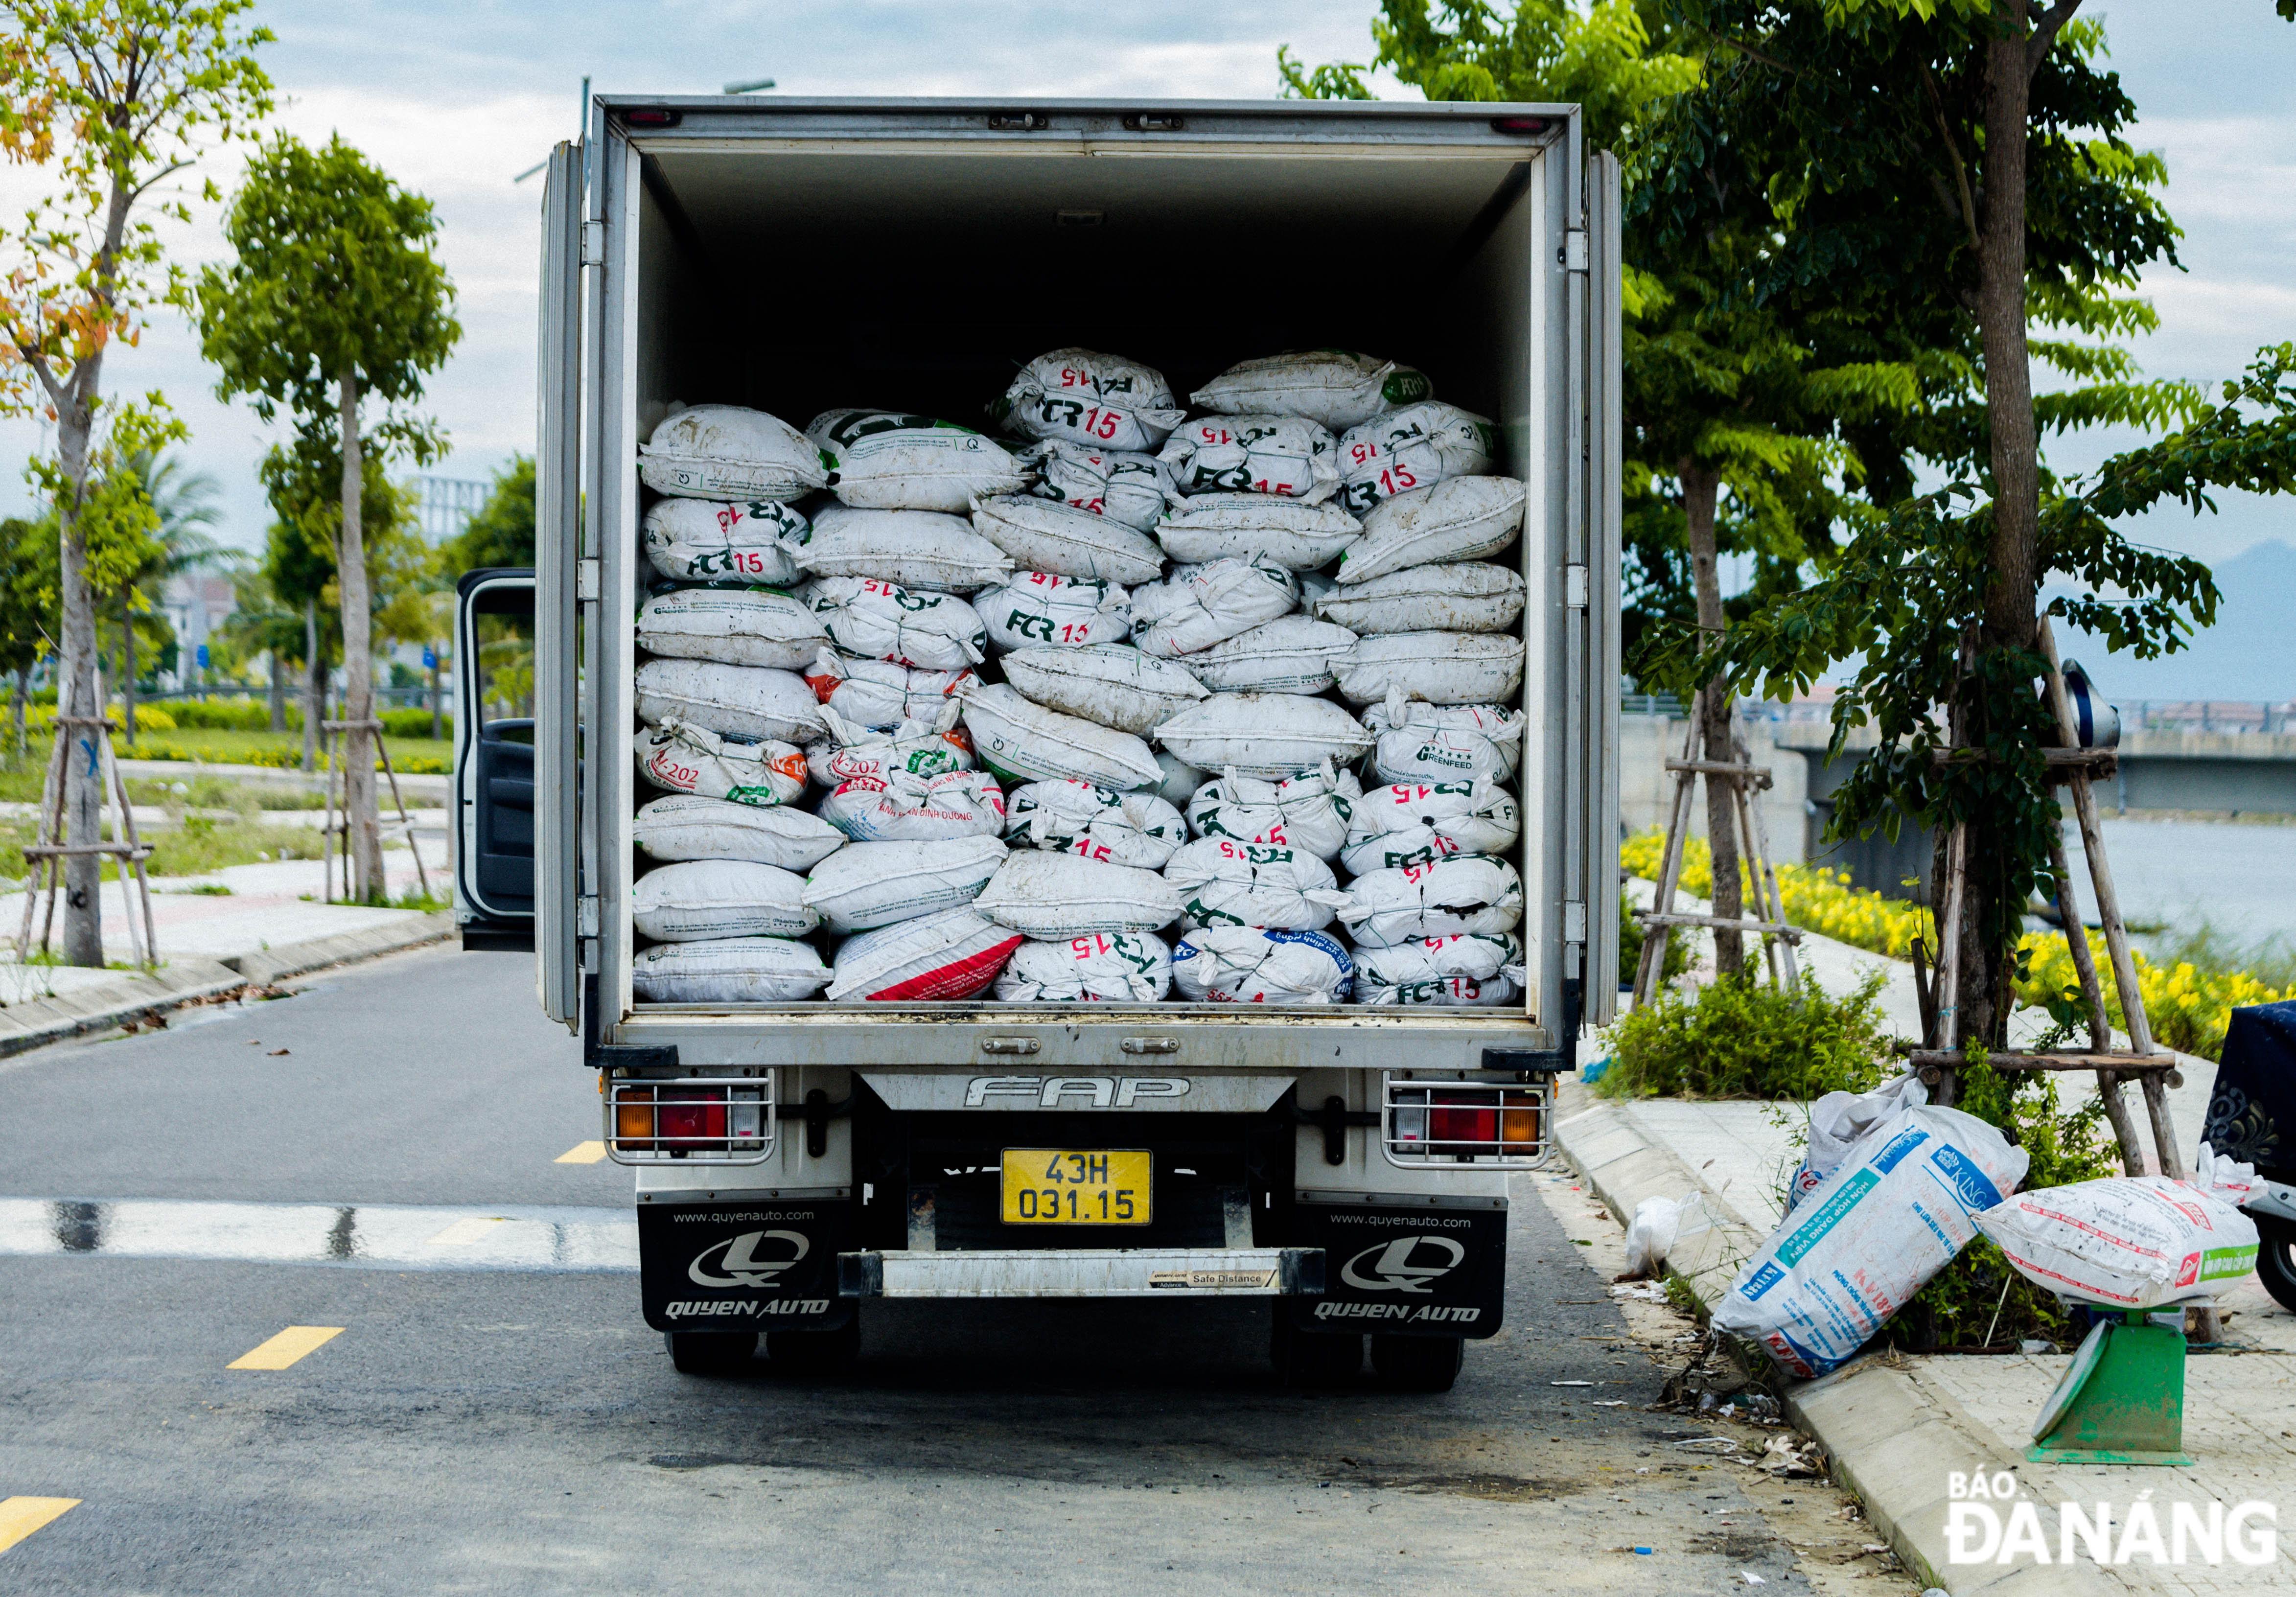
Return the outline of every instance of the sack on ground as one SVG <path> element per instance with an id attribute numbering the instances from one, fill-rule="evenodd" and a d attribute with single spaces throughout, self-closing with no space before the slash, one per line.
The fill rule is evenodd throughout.
<path id="1" fill-rule="evenodd" d="M 835 461 L 837 497 L 846 505 L 865 509 L 910 510 L 964 513 L 975 495 L 1016 491 L 1027 484 L 1029 473 L 1021 461 L 997 443 L 970 429 L 931 417 L 865 409 L 840 409 L 824 413 L 810 422 L 805 436 Z"/>
<path id="2" fill-rule="evenodd" d="M 712 660 L 730 664 L 793 671 L 811 664 L 829 639 L 811 609 L 789 594 L 767 589 L 736 590 L 701 587 L 682 589 L 648 598 L 640 608 L 636 625 L 637 647 L 660 657 Z"/>
<path id="3" fill-rule="evenodd" d="M 1292 613 L 1185 657 L 1187 667 L 1207 688 L 1216 692 L 1254 692 L 1308 694 L 1319 692 L 1334 685 L 1336 663 L 1350 658 L 1359 639 L 1348 628 Z"/>
<path id="4" fill-rule="evenodd" d="M 823 704 L 852 724 L 871 728 L 890 728 L 906 720 L 936 721 L 945 705 L 978 678 L 972 670 L 918 670 L 890 661 L 850 656 L 826 648 L 818 652 L 805 678 Z"/>
<path id="5" fill-rule="evenodd" d="M 1349 887 L 1349 902 L 1339 913 L 1358 947 L 1390 946 L 1405 941 L 1466 933 L 1512 932 L 1521 922 L 1524 903 L 1521 880 L 1513 864 L 1495 858 L 1472 856 L 1371 872 L 1355 879 Z"/>
<path id="6" fill-rule="evenodd" d="M 1323 932 L 1221 925 L 1191 932 L 1173 947 L 1172 979 L 1185 998 L 1192 1002 L 1286 1004 L 1335 1004 L 1349 1002 L 1355 970 L 1344 946 Z"/>
<path id="7" fill-rule="evenodd" d="M 1219 838 L 1205 838 L 1182 846 L 1166 865 L 1162 877 L 1179 896 L 1182 921 L 1191 930 L 1215 925 L 1234 925 L 1289 930 L 1317 930 L 1329 925 L 1340 909 L 1349 903 L 1328 864 L 1304 850 L 1283 847 L 1243 844 Z"/>
<path id="8" fill-rule="evenodd" d="M 1123 793 L 1077 781 L 1029 782 L 1007 797 L 1005 835 L 1008 843 L 1151 871 L 1160 871 L 1186 838 L 1187 825 L 1177 808 L 1152 792 Z"/>
<path id="9" fill-rule="evenodd" d="M 779 938 L 746 936 L 709 940 L 663 943 L 638 951 L 632 962 L 633 992 L 641 1002 L 673 1003 L 790 1003 L 810 999 L 832 977 L 815 949 L 806 943 Z"/>
<path id="10" fill-rule="evenodd" d="M 648 487 L 667 495 L 713 500 L 790 502 L 832 485 L 835 462 L 789 423 L 763 412 L 729 405 L 701 405 L 680 410 L 661 422 L 640 447 L 639 478 Z"/>
<path id="11" fill-rule="evenodd" d="M 1292 572 L 1262 561 L 1229 558 L 1176 571 L 1170 580 L 1136 587 L 1131 597 L 1136 644 L 1145 653 L 1168 659 L 1197 652 L 1292 611 L 1297 605 L 1299 589 Z"/>
<path id="12" fill-rule="evenodd" d="M 1426 399 L 1432 387 L 1424 373 L 1391 362 L 1344 350 L 1321 349 L 1254 358 L 1234 365 L 1189 396 L 1193 405 L 1226 415 L 1260 413 L 1306 417 L 1334 430 L 1353 428 L 1395 406 Z"/>
<path id="13" fill-rule="evenodd" d="M 1301 417 L 1261 414 L 1218 415 L 1187 423 L 1173 433 L 1159 454 L 1172 469 L 1176 487 L 1183 495 L 1218 491 L 1250 492 L 1314 504 L 1331 498 L 1339 487 L 1335 438 L 1324 426 Z"/>
<path id="14" fill-rule="evenodd" d="M 650 801 L 638 809 L 631 828 L 637 849 L 658 861 L 705 860 L 746 860 L 797 872 L 806 871 L 847 845 L 848 839 L 819 817 L 789 806 L 761 807 L 696 795 L 676 794 Z"/>
<path id="15" fill-rule="evenodd" d="M 966 905 L 848 938 L 835 951 L 835 975 L 824 995 L 832 1003 L 884 1002 L 899 1003 L 955 1002 L 972 998 L 988 989 L 1022 940 L 1020 934 L 997 927 Z"/>
<path id="16" fill-rule="evenodd" d="M 1054 941 L 1022 942 L 995 983 L 994 996 L 1000 1001 L 1056 1003 L 1086 1002 L 1151 1003 L 1162 1001 L 1171 987 L 1171 949 L 1159 936 L 1140 932 L 1099 932 Z"/>
<path id="17" fill-rule="evenodd" d="M 1461 933 L 1405 941 L 1385 947 L 1358 946 L 1355 954 L 1357 968 L 1355 1002 L 1363 1005 L 1487 1007 L 1515 1003 L 1522 996 L 1526 977 L 1521 945 L 1513 936 L 1503 933 Z"/>
<path id="18" fill-rule="evenodd" d="M 1447 404 L 1424 400 L 1389 413 L 1347 430 L 1339 440 L 1339 460 L 1342 480 L 1338 499 L 1353 513 L 1360 516 L 1382 501 L 1454 478 L 1487 472 L 1496 452 L 1496 429 L 1488 420 Z"/>
<path id="19" fill-rule="evenodd" d="M 1372 747 L 1372 734 L 1340 706 L 1315 697 L 1291 694 L 1218 693 L 1156 726 L 1155 738 L 1177 758 L 1198 770 L 1234 770 L 1244 776 L 1283 780 L 1329 759 L 1336 765 L 1350 764 Z"/>
<path id="20" fill-rule="evenodd" d="M 974 595 L 972 602 L 981 618 L 989 643 L 1001 651 L 1041 647 L 1072 647 L 1120 643 L 1128 636 L 1131 622 L 1128 594 L 1123 586 L 1098 578 L 1075 578 L 1047 572 L 1027 570 L 1013 573 L 1007 582 Z"/>
<path id="21" fill-rule="evenodd" d="M 1347 844 L 1340 858 L 1352 875 L 1428 863 L 1457 856 L 1497 855 L 1510 851 L 1521 836 L 1521 818 L 1518 802 L 1500 785 L 1487 778 L 1464 782 L 1400 783 L 1368 790 L 1356 801 Z"/>
<path id="22" fill-rule="evenodd" d="M 1361 536 L 1361 522 L 1330 501 L 1316 504 L 1248 492 L 1206 493 L 1172 504 L 1153 526 L 1164 553 L 1181 563 L 1201 563 L 1226 558 L 1256 559 L 1300 573 L 1328 565 Z"/>
<path id="23" fill-rule="evenodd" d="M 1001 776 L 1015 782 L 1071 779 L 1126 791 L 1155 784 L 1161 777 L 1149 747 L 1137 736 L 1033 703 L 1006 684 L 978 684 L 964 699 L 964 719 L 980 760 Z"/>
<path id="24" fill-rule="evenodd" d="M 655 659 L 638 666 L 634 676 L 634 707 L 639 720 L 656 726 L 673 717 L 730 738 L 810 744 L 827 734 L 819 700 L 804 678 L 788 671 L 694 659 Z"/>
<path id="25" fill-rule="evenodd" d="M 2254 1270 L 2259 1248 L 2259 1228 L 2241 1209 L 2188 1183 L 2152 1175 L 2095 1180 L 2027 1192 L 1973 1215 L 1974 1224 L 2028 1279 L 2050 1290 L 2120 1310 L 2144 1310 L 2171 1304 L 2206 1302 Z"/>
<path id="26" fill-rule="evenodd" d="M 962 706 L 955 700 L 939 702 L 933 721 L 906 721 L 886 729 L 866 728 L 846 721 L 832 709 L 823 707 L 831 735 L 808 751 L 808 774 L 814 781 L 829 789 L 861 778 L 882 780 L 897 775 L 922 778 L 974 769 L 976 761 L 970 740 L 957 725 Z"/>
<path id="27" fill-rule="evenodd" d="M 1185 666 L 1151 657 L 1125 643 L 1074 647 L 1053 646 L 1014 651 L 998 662 L 1008 683 L 1030 700 L 1051 708 L 1136 736 L 1144 736 L 1156 725 L 1209 697 L 1208 692 Z"/>
<path id="28" fill-rule="evenodd" d="M 841 783 L 823 799 L 818 814 L 855 841 L 929 841 L 1001 834 L 1005 820 L 1003 792 L 992 774 L 963 769 L 920 778 L 902 773 L 852 779 Z"/>
<path id="29" fill-rule="evenodd" d="M 819 915 L 801 902 L 806 880 L 796 872 L 750 860 L 691 860 L 660 866 L 638 878 L 632 889 L 634 927 L 639 935 L 660 941 L 689 941 L 753 936 L 789 938 L 803 938 L 819 924 Z"/>
<path id="30" fill-rule="evenodd" d="M 797 562 L 816 577 L 867 577 L 920 592 L 969 594 L 1006 580 L 1014 567 L 1011 557 L 976 532 L 964 516 L 922 510 L 857 509 L 833 504 L 816 515 L 810 540 L 797 555 Z"/>
<path id="31" fill-rule="evenodd" d="M 1185 417 L 1163 376 L 1152 368 L 1121 357 L 1076 348 L 1066 348 L 1045 353 L 1028 364 L 989 411 L 994 420 L 1017 434 L 1037 439 L 1054 438 L 1122 452 L 1155 451 Z"/>
<path id="32" fill-rule="evenodd" d="M 1902 1110 L 1925 1105 L 1929 1101 L 1928 1088 L 1910 1071 L 1870 1092 L 1854 1094 L 1844 1091 L 1828 1092 L 1809 1106 L 1806 1153 L 1787 1189 L 1785 1208 L 1789 1213 L 1821 1185 L 1876 1127 Z"/>
<path id="33" fill-rule="evenodd" d="M 754 806 L 794 803 L 804 792 L 808 778 L 806 752 L 795 745 L 776 741 L 759 742 L 736 741 L 674 717 L 638 733 L 635 746 L 640 772 L 652 784 L 672 792 L 690 793 Z"/>
<path id="34" fill-rule="evenodd" d="M 1041 473 L 1029 493 L 1107 518 L 1144 532 L 1151 530 L 1176 492 L 1169 467 L 1152 454 L 1102 450 L 1059 439 L 1044 439 L 1022 453 L 1021 459 Z"/>
<path id="35" fill-rule="evenodd" d="M 770 502 L 727 503 L 667 496 L 655 502 L 646 512 L 642 525 L 642 545 L 656 572 L 667 580 L 724 585 L 783 586 L 795 583 L 802 574 L 797 560 L 810 535 L 808 519 L 789 505 Z"/>
<path id="36" fill-rule="evenodd" d="M 1413 567 L 1345 587 L 1314 601 L 1309 607 L 1316 616 L 1365 635 L 1417 632 L 1498 633 L 1512 628 L 1524 608 L 1527 589 L 1521 577 L 1508 568 L 1482 562 L 1461 562 Z"/>
<path id="37" fill-rule="evenodd" d="M 1153 931 L 1169 924 L 1180 913 L 1180 901 L 1173 888 L 1157 872 L 1072 855 L 1023 848 L 1009 853 L 973 906 L 990 920 L 1038 939 L 1060 938 L 1095 932 Z"/>
<path id="38" fill-rule="evenodd" d="M 1527 660 L 1524 641 L 1510 634 L 1418 632 L 1365 636 L 1335 666 L 1337 687 L 1342 697 L 1357 705 L 1382 702 L 1394 690 L 1437 704 L 1478 704 L 1506 701 L 1519 693 Z"/>
<path id="39" fill-rule="evenodd" d="M 1798 1378 L 1814 1378 L 1844 1363 L 1976 1234 L 1975 1216 L 1993 1208 L 2024 1178 L 2030 1159 L 1993 1126 L 1957 1110 L 1923 1106 L 1900 1110 L 1785 1219 L 1723 1295 L 1711 1317 L 1714 1327 L 1759 1343 L 1784 1372 Z"/>
<path id="40" fill-rule="evenodd" d="M 1363 515 L 1364 535 L 1344 555 L 1337 576 L 1342 586 L 1349 586 L 1414 566 L 1477 560 L 1507 548 L 1521 533 L 1527 495 L 1523 483 L 1508 477 L 1461 477 L 1380 502 Z"/>
<path id="41" fill-rule="evenodd" d="M 1225 839 L 1240 843 L 1300 848 L 1326 862 L 1337 855 L 1349 835 L 1355 812 L 1363 797 L 1357 778 L 1326 760 L 1291 778 L 1277 782 L 1245 776 L 1231 768 L 1218 780 L 1205 783 L 1192 796 L 1185 811 L 1188 823 L 1198 838 Z"/>
<path id="42" fill-rule="evenodd" d="M 1489 704 L 1442 706 L 1408 699 L 1397 690 L 1363 712 L 1363 726 L 1378 740 L 1372 762 L 1376 774 L 1388 782 L 1456 782 L 1487 777 L 1504 782 L 1513 778 L 1528 727 L 1528 715 Z"/>
<path id="43" fill-rule="evenodd" d="M 962 597 L 908 589 L 900 585 L 867 577 L 833 577 L 813 579 L 797 592 L 812 608 L 840 651 L 864 658 L 887 660 L 914 669 L 955 671 L 979 664 L 986 656 L 987 637 L 979 615 Z"/>
<path id="44" fill-rule="evenodd" d="M 1008 852 L 995 836 L 977 836 L 940 841 L 855 843 L 828 857 L 811 872 L 803 902 L 818 911 L 830 931 L 843 934 L 914 919 L 972 902 Z"/>

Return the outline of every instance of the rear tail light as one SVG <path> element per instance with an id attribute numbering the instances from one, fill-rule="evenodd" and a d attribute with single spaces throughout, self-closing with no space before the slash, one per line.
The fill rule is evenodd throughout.
<path id="1" fill-rule="evenodd" d="M 757 1164 L 770 1155 L 775 1135 L 774 1093 L 772 1072 L 740 1077 L 610 1081 L 605 1098 L 606 1145 L 610 1158 L 624 1165 L 676 1161 L 705 1164 Z"/>
<path id="2" fill-rule="evenodd" d="M 1406 1167 L 1469 1164 L 1525 1167 L 1543 1162 L 1547 1151 L 1545 1132 L 1546 1086 L 1524 1084 L 1474 1082 L 1430 1082 L 1389 1077 L 1384 1077 L 1383 1142 L 1389 1162 Z"/>

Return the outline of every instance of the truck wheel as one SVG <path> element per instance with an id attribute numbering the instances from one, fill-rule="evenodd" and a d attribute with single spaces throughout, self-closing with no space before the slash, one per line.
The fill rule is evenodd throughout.
<path id="1" fill-rule="evenodd" d="M 754 1359 L 758 1339 L 755 1332 L 685 1331 L 674 1331 L 663 1333 L 675 1367 L 680 1373 L 701 1376 L 729 1376 L 747 1373 Z"/>
<path id="2" fill-rule="evenodd" d="M 2296 1313 L 2296 1226 L 2266 1221 L 2259 1224 L 2260 1241 L 2256 1267 L 2259 1279 L 2271 1297 L 2284 1307 Z"/>
<path id="3" fill-rule="evenodd" d="M 1270 1354 L 1276 1372 L 1285 1386 L 1300 1388 L 1327 1386 L 1354 1380 L 1361 1372 L 1364 1353 L 1364 1337 L 1360 1334 L 1330 1334 L 1301 1331 L 1292 1324 L 1283 1305 L 1278 1305 L 1275 1314 Z"/>
<path id="4" fill-rule="evenodd" d="M 857 1358 L 860 1345 L 860 1325 L 857 1312 L 837 1329 L 820 1331 L 767 1331 L 767 1348 L 769 1360 L 775 1367 L 793 1373 L 827 1372 L 844 1369 Z"/>
<path id="5" fill-rule="evenodd" d="M 1372 1366 L 1382 1383 L 1395 1389 L 1419 1392 L 1443 1392 L 1451 1389 L 1463 1366 L 1464 1339 L 1439 1337 L 1415 1337 L 1374 1334 L 1370 1338 Z"/>

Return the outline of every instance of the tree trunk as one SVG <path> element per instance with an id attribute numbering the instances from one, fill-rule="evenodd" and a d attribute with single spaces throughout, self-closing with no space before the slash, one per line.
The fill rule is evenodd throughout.
<path id="1" fill-rule="evenodd" d="M 94 597 L 87 580 L 87 542 L 77 512 L 85 484 L 94 406 L 90 400 L 64 407 L 58 426 L 59 455 L 70 493 L 59 505 L 61 627 L 58 689 L 58 717 L 102 715 L 97 697 L 97 650 Z M 63 958 L 75 966 L 102 968 L 104 962 L 101 921 L 101 856 L 86 854 L 64 856 Z M 71 746 L 64 763 L 64 842 L 78 847 L 99 840 L 101 790 L 96 773 L 98 743 L 92 727 L 59 728 Z M 75 395 L 81 388 L 75 373 Z"/>
<path id="2" fill-rule="evenodd" d="M 443 706 L 441 698 L 439 657 L 435 644 L 425 650 L 430 658 L 430 691 L 431 715 L 431 737 L 435 741 L 442 737 Z"/>
<path id="3" fill-rule="evenodd" d="M 305 623 L 307 646 L 305 684 L 303 697 L 303 740 L 302 769 L 307 773 L 316 772 L 319 724 L 324 714 L 326 675 L 320 647 L 316 610 L 316 598 L 307 599 Z"/>
<path id="4" fill-rule="evenodd" d="M 136 676 L 135 638 L 134 627 L 134 594 L 132 588 L 126 591 L 123 599 L 123 667 L 121 675 L 124 741 L 128 749 L 134 749 L 136 733 L 135 705 Z"/>
<path id="5" fill-rule="evenodd" d="M 268 692 L 269 730 L 274 733 L 284 733 L 285 725 L 283 683 L 280 653 L 275 647 L 268 651 L 269 663 L 269 689 Z"/>
<path id="6" fill-rule="evenodd" d="M 1700 630 L 1703 643 L 1717 642 L 1726 626 L 1718 580 L 1716 524 L 1718 478 L 1713 471 L 1685 459 L 1680 468 Z M 1713 868 L 1712 913 L 1721 918 L 1737 918 L 1743 913 L 1734 792 L 1727 782 L 1709 776 L 1704 782 L 1707 807 L 1707 832 Z M 1701 733 L 1705 760 L 1727 762 L 1734 758 L 1731 697 L 1721 677 L 1709 684 Z M 1717 970 L 1723 976 L 1739 975 L 1744 962 L 1742 933 L 1717 929 L 1713 933 Z"/>
<path id="7" fill-rule="evenodd" d="M 361 521 L 363 478 L 357 412 L 358 389 L 355 372 L 348 366 L 339 375 L 340 431 L 342 446 L 342 511 L 338 557 L 338 583 L 341 600 L 346 688 L 343 718 L 348 725 L 345 778 L 347 823 L 350 831 L 354 898 L 377 903 L 386 897 L 378 815 L 373 733 L 373 658 L 369 597 Z"/>

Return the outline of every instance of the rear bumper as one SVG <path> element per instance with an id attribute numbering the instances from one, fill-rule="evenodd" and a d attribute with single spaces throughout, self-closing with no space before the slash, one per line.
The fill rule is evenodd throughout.
<path id="1" fill-rule="evenodd" d="M 1317 1296 L 1324 1291 L 1324 1252 L 1321 1249 L 1251 1248 L 1244 1249 L 1179 1249 L 846 1252 L 838 1257 L 838 1292 L 845 1298 L 1087 1298 L 1251 1296 Z"/>

